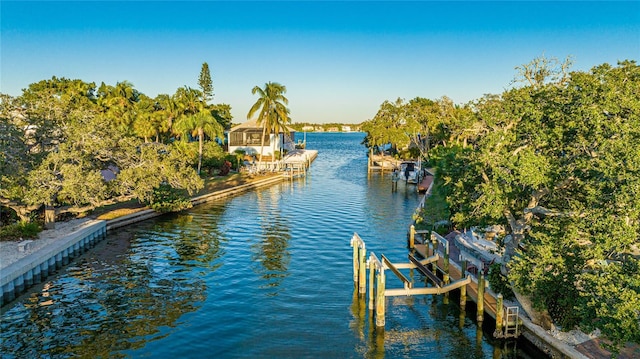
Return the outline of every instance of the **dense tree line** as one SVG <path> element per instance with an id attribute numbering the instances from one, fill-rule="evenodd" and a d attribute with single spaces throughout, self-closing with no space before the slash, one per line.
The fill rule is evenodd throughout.
<path id="1" fill-rule="evenodd" d="M 175 200 L 182 195 L 192 194 L 203 187 L 203 180 L 199 175 L 201 170 L 215 171 L 226 158 L 220 144 L 224 139 L 224 129 L 230 127 L 232 119 L 229 104 L 209 104 L 214 94 L 208 64 L 204 63 L 199 80 L 202 90 L 185 87 L 178 88 L 174 94 L 160 94 L 153 99 L 140 92 L 130 83 L 125 81 L 113 85 L 88 83 L 83 81 L 56 77 L 31 84 L 18 97 L 0 94 L 0 212 L 5 223 L 13 214 L 28 222 L 44 206 L 57 214 L 85 212 L 102 205 L 133 199 L 152 205 L 165 199 L 167 189 L 178 196 L 170 196 L 173 206 L 159 206 L 165 209 L 179 209 L 190 204 L 185 200 Z"/>
<path id="2" fill-rule="evenodd" d="M 436 171 L 433 193 L 426 201 L 421 220 L 430 226 L 447 222 L 451 228 L 485 227 L 499 224 L 504 230 L 498 240 L 504 250 L 502 271 L 523 305 L 534 321 L 548 328 L 553 325 L 569 330 L 577 327 L 586 332 L 597 329 L 616 346 L 629 342 L 640 343 L 640 69 L 634 61 L 623 61 L 614 66 L 602 64 L 586 72 L 569 72 L 569 62 L 539 58 L 518 68 L 521 83 L 498 95 L 489 95 L 465 105 L 455 105 L 447 98 L 432 100 L 417 98 L 406 103 L 401 100 L 383 103 L 376 117 L 362 125 L 367 134 L 365 143 L 372 148 L 390 144 L 398 150 L 416 148 Z"/>

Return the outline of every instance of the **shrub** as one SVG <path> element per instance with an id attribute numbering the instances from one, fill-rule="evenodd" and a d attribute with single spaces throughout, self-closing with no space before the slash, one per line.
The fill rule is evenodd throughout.
<path id="1" fill-rule="evenodd" d="M 507 278 L 502 275 L 501 270 L 501 263 L 495 263 L 490 266 L 489 270 L 488 279 L 492 290 L 497 294 L 502 294 L 504 299 L 509 300 L 516 298 L 507 279 Z"/>
<path id="2" fill-rule="evenodd" d="M 192 203 L 182 190 L 176 189 L 167 184 L 163 184 L 154 190 L 152 201 L 149 205 L 152 209 L 160 213 L 175 212 L 190 208 L 192 207 Z"/>
<path id="3" fill-rule="evenodd" d="M 224 176 L 228 175 L 231 169 L 231 162 L 227 161 L 226 160 L 220 168 L 220 173 L 219 171 L 220 176 Z"/>
<path id="4" fill-rule="evenodd" d="M 33 239 L 38 237 L 39 232 L 41 232 L 42 228 L 39 223 L 35 222 L 20 221 L 16 223 L 0 227 L 0 240 L 16 240 L 21 238 L 26 239 Z"/>

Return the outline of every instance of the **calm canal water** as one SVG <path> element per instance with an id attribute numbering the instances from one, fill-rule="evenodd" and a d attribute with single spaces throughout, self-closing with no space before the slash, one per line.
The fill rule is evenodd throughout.
<path id="1" fill-rule="evenodd" d="M 414 358 L 419 357 L 448 358 L 536 358 L 542 355 L 520 343 L 506 344 L 490 340 L 490 328 L 478 329 L 474 321 L 473 305 L 461 314 L 456 301 L 444 305 L 442 297 L 417 296 L 388 298 L 386 331 L 376 330 L 364 300 L 353 293 L 350 239 L 355 231 L 365 240 L 368 248 L 397 262 L 407 262 L 406 232 L 420 197 L 400 184 L 397 192 L 392 192 L 389 175 L 367 174 L 365 148 L 360 144 L 364 135 L 360 133 L 344 134 L 307 134 L 308 147 L 320 151 L 307 177 L 197 208 L 185 213 L 165 216 L 109 233 L 107 239 L 54 276 L 2 309 L 0 332 L 0 352 L 3 358 L 125 357 L 172 358 L 234 357 L 297 358 Z M 401 287 L 401 283 L 389 274 L 387 287 Z"/>

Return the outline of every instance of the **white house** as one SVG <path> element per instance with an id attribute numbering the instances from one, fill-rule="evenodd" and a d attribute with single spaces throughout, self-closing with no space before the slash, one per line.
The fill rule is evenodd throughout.
<path id="1" fill-rule="evenodd" d="M 228 133 L 228 152 L 233 154 L 236 150 L 240 150 L 249 155 L 260 155 L 262 142 L 261 138 L 263 131 L 262 126 L 257 124 L 255 120 L 251 120 L 231 128 Z M 276 153 L 280 154 L 282 150 L 290 151 L 296 148 L 292 140 L 293 134 L 296 131 L 289 127 L 290 135 L 286 135 L 282 133 L 276 134 L 265 134 L 264 147 L 262 154 L 273 158 Z"/>

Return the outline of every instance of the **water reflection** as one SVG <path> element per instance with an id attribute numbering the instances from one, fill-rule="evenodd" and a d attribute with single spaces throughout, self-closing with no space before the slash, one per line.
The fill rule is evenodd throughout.
<path id="1" fill-rule="evenodd" d="M 353 291 L 352 300 L 351 311 L 353 319 L 350 323 L 350 327 L 358 338 L 366 344 L 357 348 L 363 358 L 380 359 L 385 357 L 385 331 L 384 327 L 375 327 L 374 314 L 372 310 L 368 310 L 366 295 L 359 294 L 357 286 Z"/>
<path id="2" fill-rule="evenodd" d="M 260 237 L 257 242 L 251 245 L 252 258 L 254 271 L 262 277 L 265 282 L 261 287 L 268 288 L 277 289 L 283 280 L 289 274 L 287 273 L 291 257 L 288 248 L 291 237 L 291 230 L 287 218 L 282 215 L 277 205 L 280 199 L 275 192 L 267 192 L 268 198 L 261 192 L 257 194 L 257 201 L 260 216 L 257 218 L 260 222 Z M 272 296 L 277 295 L 278 291 L 276 290 L 268 294 Z"/>

